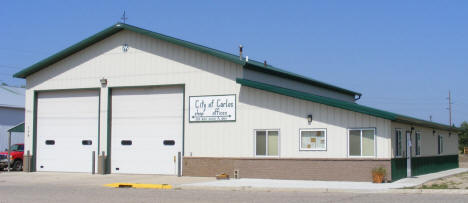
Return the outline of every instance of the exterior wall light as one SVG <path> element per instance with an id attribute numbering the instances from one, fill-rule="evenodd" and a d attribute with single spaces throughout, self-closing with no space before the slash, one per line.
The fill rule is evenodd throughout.
<path id="1" fill-rule="evenodd" d="M 415 128 L 412 126 L 411 129 L 411 131 L 414 131 Z"/>
<path id="2" fill-rule="evenodd" d="M 309 123 L 311 123 L 313 119 L 312 115 L 310 113 L 307 117 Z"/>
<path id="3" fill-rule="evenodd" d="M 124 44 L 123 46 L 122 44 L 122 50 L 123 52 L 127 52 L 129 47 L 128 48 L 128 44 Z"/>
<path id="4" fill-rule="evenodd" d="M 101 81 L 100 82 L 102 86 L 106 86 L 107 84 L 107 79 L 103 78 L 99 80 Z"/>
<path id="5" fill-rule="evenodd" d="M 437 131 L 433 130 L 433 136 L 435 136 L 436 132 Z"/>

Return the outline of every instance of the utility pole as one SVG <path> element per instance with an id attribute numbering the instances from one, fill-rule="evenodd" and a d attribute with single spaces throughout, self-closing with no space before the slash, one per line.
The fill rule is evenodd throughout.
<path id="1" fill-rule="evenodd" d="M 449 126 L 452 126 L 452 108 L 451 93 L 449 89 L 448 99 L 448 103 L 449 107 L 448 106 L 449 114 Z"/>

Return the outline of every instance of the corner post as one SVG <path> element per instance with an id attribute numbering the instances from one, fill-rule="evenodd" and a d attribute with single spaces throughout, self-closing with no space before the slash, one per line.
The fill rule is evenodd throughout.
<path id="1" fill-rule="evenodd" d="M 412 155 L 412 151 L 411 134 L 412 134 L 411 131 L 406 131 L 406 136 L 407 150 L 406 155 L 407 153 L 407 177 L 412 177 L 411 162 Z"/>

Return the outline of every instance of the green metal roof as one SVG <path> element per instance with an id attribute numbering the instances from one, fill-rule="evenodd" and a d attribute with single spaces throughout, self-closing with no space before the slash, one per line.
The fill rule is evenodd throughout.
<path id="1" fill-rule="evenodd" d="M 252 60 L 250 60 L 243 66 L 246 68 L 265 73 L 275 75 L 281 77 L 286 78 L 320 87 L 333 90 L 339 92 L 350 95 L 355 96 L 355 95 L 362 96 L 362 94 L 360 93 L 349 90 L 329 84 L 309 78 L 304 76 L 283 70 L 272 66 L 267 64 L 267 66 L 260 62 Z"/>
<path id="2" fill-rule="evenodd" d="M 265 73 L 272 74 L 282 77 L 299 81 L 343 93 L 355 96 L 356 95 L 361 96 L 361 93 L 356 92 L 342 88 L 322 82 L 296 74 L 268 65 L 266 67 L 263 63 L 253 60 L 245 61 L 245 59 L 241 60 L 239 56 L 193 43 L 144 29 L 130 25 L 121 23 L 118 23 L 105 29 L 100 32 L 77 43 L 51 56 L 16 73 L 13 76 L 17 78 L 24 78 L 53 64 L 106 38 L 122 30 L 129 30 L 140 34 L 188 48 L 217 57 L 221 58 L 254 70 L 260 71 Z"/>
<path id="3" fill-rule="evenodd" d="M 239 56 L 193 43 L 130 25 L 121 23 L 117 23 L 51 56 L 16 73 L 12 76 L 19 78 L 24 78 L 49 66 L 110 36 L 122 30 L 128 30 L 157 39 L 161 40 L 208 54 L 241 65 L 246 68 L 310 84 L 332 90 L 347 94 L 361 96 L 362 94 L 319 81 L 280 69 L 254 60 L 245 61 L 245 59 L 240 60 Z M 410 117 L 376 109 L 353 103 L 320 96 L 266 84 L 243 79 L 237 79 L 237 82 L 243 85 L 301 99 L 307 100 L 332 106 L 349 110 L 408 124 L 419 125 L 441 129 L 450 130 L 457 130 L 457 128 L 441 124 Z M 24 123 L 22 129 L 24 132 Z M 19 127 L 21 129 L 21 125 Z"/>
<path id="4" fill-rule="evenodd" d="M 351 111 L 365 114 L 398 122 L 414 125 L 422 126 L 439 129 L 453 131 L 459 131 L 458 128 L 438 123 L 423 120 L 390 112 L 377 109 L 354 103 L 331 98 L 325 97 L 303 92 L 272 85 L 249 80 L 245 79 L 237 78 L 237 83 L 241 84 L 241 85 L 270 92 L 292 97 L 313 102 L 335 107 Z"/>
<path id="5" fill-rule="evenodd" d="M 24 123 L 22 123 L 8 130 L 8 132 L 24 132 Z"/>

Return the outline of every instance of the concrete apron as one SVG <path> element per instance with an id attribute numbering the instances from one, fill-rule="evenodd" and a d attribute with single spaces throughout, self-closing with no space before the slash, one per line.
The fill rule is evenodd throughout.
<path id="1" fill-rule="evenodd" d="M 402 179 L 392 183 L 376 184 L 368 182 L 356 182 L 334 181 L 314 181 L 292 180 L 255 179 L 239 179 L 223 180 L 185 184 L 178 186 L 182 189 L 210 189 L 233 190 L 249 190 L 272 191 L 295 191 L 328 192 L 347 192 L 370 193 L 434 193 L 433 190 L 423 189 L 400 189 L 402 188 L 413 187 L 421 185 L 429 181 L 465 172 L 468 172 L 468 168 L 458 168 L 445 171 L 408 178 Z M 457 193 L 468 194 L 468 190 L 458 190 L 437 190 L 436 193 Z"/>
<path id="2" fill-rule="evenodd" d="M 264 191 L 297 191 L 320 192 L 342 192 L 365 193 L 441 193 L 468 194 L 468 190 L 454 190 L 442 189 L 438 190 L 420 189 L 399 189 L 401 188 L 417 186 L 429 181 L 465 172 L 468 172 L 468 168 L 459 168 L 400 180 L 392 183 L 378 184 L 367 182 L 324 181 L 284 180 L 262 179 L 243 179 L 217 180 L 213 177 L 183 177 L 159 175 L 125 175 L 121 174 L 99 175 L 94 175 L 82 173 L 33 172 L 35 173 L 16 172 L 8 173 L 9 172 L 0 173 L 0 182 L 3 184 L 27 184 L 31 185 L 50 184 L 68 186 L 81 186 L 104 187 L 105 184 L 124 182 L 147 184 L 164 184 L 173 185 L 172 189 L 203 190 L 241 190 Z"/>
<path id="3" fill-rule="evenodd" d="M 15 185 L 18 184 L 28 184 L 32 185 L 49 184 L 68 186 L 91 186 L 102 187 L 106 184 L 119 183 L 129 183 L 152 184 L 168 184 L 174 186 L 185 184 L 204 182 L 210 182 L 216 179 L 213 177 L 181 177 L 166 175 L 146 175 L 124 174 L 94 175 L 87 173 L 74 173 L 52 172 L 35 172 L 31 173 L 23 172 L 5 172 L 0 174 L 0 181 L 2 184 L 6 183 Z"/>

